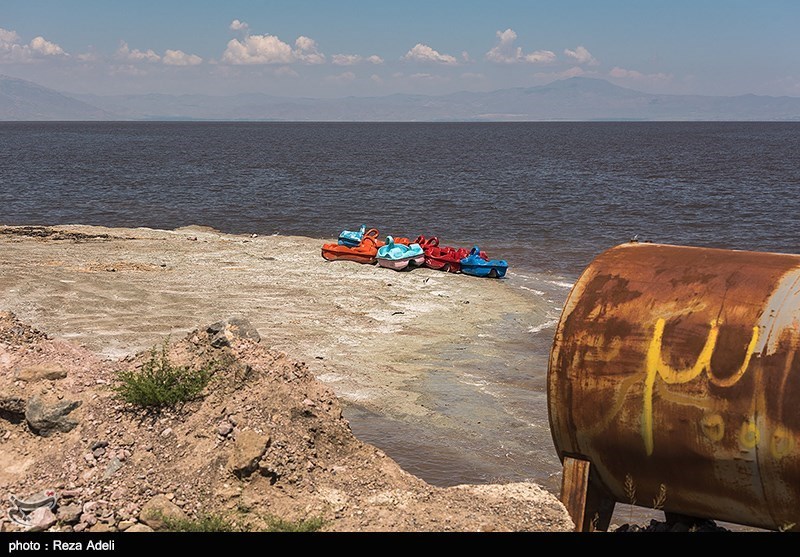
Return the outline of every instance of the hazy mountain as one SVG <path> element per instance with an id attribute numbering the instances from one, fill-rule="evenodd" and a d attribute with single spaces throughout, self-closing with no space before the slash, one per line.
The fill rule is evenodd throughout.
<path id="1" fill-rule="evenodd" d="M 6 76 L 0 74 L 0 120 L 12 120 L 16 121 L 25 120 L 94 120 L 115 119 L 112 114 L 54 90 L 46 88 L 32 82 Z"/>
<path id="2" fill-rule="evenodd" d="M 617 86 L 603 80 L 576 77 L 537 87 L 504 89 L 480 93 L 462 92 L 438 96 L 398 94 L 380 97 L 349 97 L 333 99 L 288 98 L 254 94 L 220 97 L 201 95 L 181 95 L 79 96 L 82 100 L 111 112 L 133 119 L 176 119 L 319 121 L 522 121 L 595 120 L 800 120 L 800 98 L 747 95 L 737 96 L 662 95 L 645 93 Z"/>
<path id="3" fill-rule="evenodd" d="M 655 121 L 678 120 L 800 121 L 800 98 L 747 95 L 734 96 L 667 95 L 646 93 L 617 86 L 601 79 L 571 78 L 536 87 L 503 89 L 489 92 L 462 92 L 437 96 L 400 94 L 378 97 L 351 97 L 328 99 L 278 97 L 264 94 L 244 94 L 228 96 L 151 94 L 106 96 L 94 95 L 66 95 L 25 81 L 0 77 L 0 119 L 25 120 L 81 119 L 142 120 L 367 121 L 555 121 L 634 120 Z"/>

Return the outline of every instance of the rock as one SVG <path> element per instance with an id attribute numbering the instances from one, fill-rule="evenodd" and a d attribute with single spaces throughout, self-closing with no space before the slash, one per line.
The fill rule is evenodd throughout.
<path id="1" fill-rule="evenodd" d="M 124 530 L 126 532 L 154 532 L 154 529 L 144 524 L 138 523 Z"/>
<path id="2" fill-rule="evenodd" d="M 187 520 L 188 518 L 182 509 L 170 501 L 163 495 L 156 495 L 144 505 L 139 515 L 139 520 L 154 530 L 159 531 L 167 530 L 167 522 L 170 520 Z"/>
<path id="3" fill-rule="evenodd" d="M 35 382 L 45 380 L 57 380 L 65 378 L 67 374 L 66 370 L 60 365 L 56 363 L 47 363 L 45 364 L 32 365 L 19 368 L 16 373 L 16 378 L 23 381 L 30 382 Z"/>
<path id="4" fill-rule="evenodd" d="M 211 345 L 216 348 L 221 348 L 226 346 L 230 346 L 231 341 L 238 339 L 247 339 L 260 342 L 260 335 L 253 325 L 247 319 L 239 317 L 233 317 L 226 320 L 214 323 L 207 327 L 206 331 L 211 337 Z"/>
<path id="5" fill-rule="evenodd" d="M 101 447 L 100 448 L 94 449 L 92 453 L 95 459 L 102 457 L 105 454 L 106 450 L 105 448 Z"/>
<path id="6" fill-rule="evenodd" d="M 104 481 L 108 479 L 120 469 L 124 466 L 119 459 L 115 457 L 110 460 L 104 472 L 103 477 Z"/>
<path id="7" fill-rule="evenodd" d="M 108 446 L 108 441 L 103 440 L 99 440 L 92 443 L 90 447 L 92 451 L 99 449 L 104 448 Z"/>
<path id="8" fill-rule="evenodd" d="M 25 416 L 25 404 L 24 400 L 18 397 L 0 396 L 0 418 L 15 424 L 22 422 Z"/>
<path id="9" fill-rule="evenodd" d="M 268 435 L 260 434 L 252 430 L 246 430 L 238 433 L 235 440 L 233 452 L 229 460 L 228 464 L 234 475 L 241 479 L 250 476 L 258 467 L 258 463 L 265 453 L 270 440 Z"/>
<path id="10" fill-rule="evenodd" d="M 137 523 L 127 520 L 121 520 L 117 525 L 118 530 L 121 531 L 125 531 L 137 524 Z"/>
<path id="11" fill-rule="evenodd" d="M 26 402 L 25 417 L 31 430 L 35 433 L 43 437 L 48 437 L 59 432 L 68 432 L 78 425 L 77 421 L 67 417 L 68 414 L 81 405 L 81 400 L 60 402 L 50 405 L 45 404 L 39 397 L 34 396 Z"/>
<path id="12" fill-rule="evenodd" d="M 79 522 L 82 511 L 82 507 L 74 503 L 70 503 L 69 505 L 59 506 L 56 514 L 56 518 L 60 523 L 69 524 L 75 524 Z"/>
<path id="13" fill-rule="evenodd" d="M 233 426 L 228 422 L 224 422 L 219 425 L 217 429 L 217 433 L 223 437 L 229 435 L 233 430 Z"/>
<path id="14" fill-rule="evenodd" d="M 47 507 L 39 507 L 31 512 L 28 518 L 31 525 L 28 531 L 35 532 L 43 532 L 55 525 L 57 521 L 56 515 Z"/>

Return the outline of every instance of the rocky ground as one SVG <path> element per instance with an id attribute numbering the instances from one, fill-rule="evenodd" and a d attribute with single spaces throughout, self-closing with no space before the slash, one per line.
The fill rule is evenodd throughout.
<path id="1" fill-rule="evenodd" d="M 12 496 L 25 499 L 50 490 L 58 497 L 56 508 L 33 511 L 33 529 L 56 531 L 144 531 L 169 529 L 175 522 L 164 521 L 164 516 L 195 521 L 212 518 L 239 530 L 260 531 L 271 529 L 279 519 L 294 524 L 316 520 L 321 531 L 536 531 L 545 532 L 572 531 L 573 525 L 561 502 L 535 484 L 476 485 L 436 488 L 409 474 L 378 449 L 355 439 L 332 391 L 314 378 L 306 366 L 265 345 L 247 321 L 235 319 L 193 331 L 168 347 L 169 362 L 194 368 L 214 365 L 213 378 L 198 400 L 159 412 L 143 411 L 121 402 L 113 388 L 120 370 L 135 369 L 153 355 L 148 351 L 118 360 L 101 359 L 87 349 L 50 337 L 6 312 L 0 314 L 0 482 L 5 502 Z M 0 523 L 5 531 L 26 530 L 4 516 Z"/>

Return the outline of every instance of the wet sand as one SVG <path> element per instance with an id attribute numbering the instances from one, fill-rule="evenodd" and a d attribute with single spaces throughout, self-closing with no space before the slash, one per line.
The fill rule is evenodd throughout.
<path id="1" fill-rule="evenodd" d="M 329 385 L 343 402 L 355 435 L 383 449 L 411 472 L 435 484 L 531 479 L 556 492 L 559 467 L 549 432 L 545 387 L 547 334 L 536 340 L 530 333 L 549 319 L 540 297 L 512 287 L 513 279 L 484 279 L 422 268 L 401 272 L 344 261 L 326 262 L 319 252 L 324 240 L 299 237 L 230 235 L 199 226 L 175 230 L 125 229 L 73 225 L 54 227 L 0 227 L 0 309 L 15 312 L 20 319 L 55 336 L 74 341 L 110 359 L 121 358 L 227 317 L 240 316 L 249 319 L 269 346 L 306 363 L 318 378 Z"/>

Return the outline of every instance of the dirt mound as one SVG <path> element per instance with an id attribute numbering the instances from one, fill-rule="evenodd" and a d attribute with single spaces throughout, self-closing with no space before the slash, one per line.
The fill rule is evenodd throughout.
<path id="1" fill-rule="evenodd" d="M 120 360 L 102 360 L 87 349 L 54 339 L 19 322 L 13 314 L 0 313 L 0 482 L 5 502 L 13 496 L 41 507 L 35 512 L 16 513 L 18 518 L 37 522 L 33 529 L 60 531 L 101 531 L 165 529 L 164 515 L 191 521 L 216 520 L 236 529 L 261 531 L 274 527 L 276 521 L 315 523 L 322 531 L 571 531 L 575 527 L 562 504 L 537 484 L 526 483 L 436 488 L 407 473 L 380 450 L 355 438 L 333 392 L 302 364 L 266 346 L 243 319 L 234 319 L 198 329 L 164 348 L 169 361 L 177 366 L 214 369 L 211 380 L 197 400 L 159 412 L 139 410 L 121 401 L 114 390 L 120 371 L 139 368 L 157 354 L 148 351 Z M 0 526 L 8 531 L 28 529 L 4 514 Z"/>

